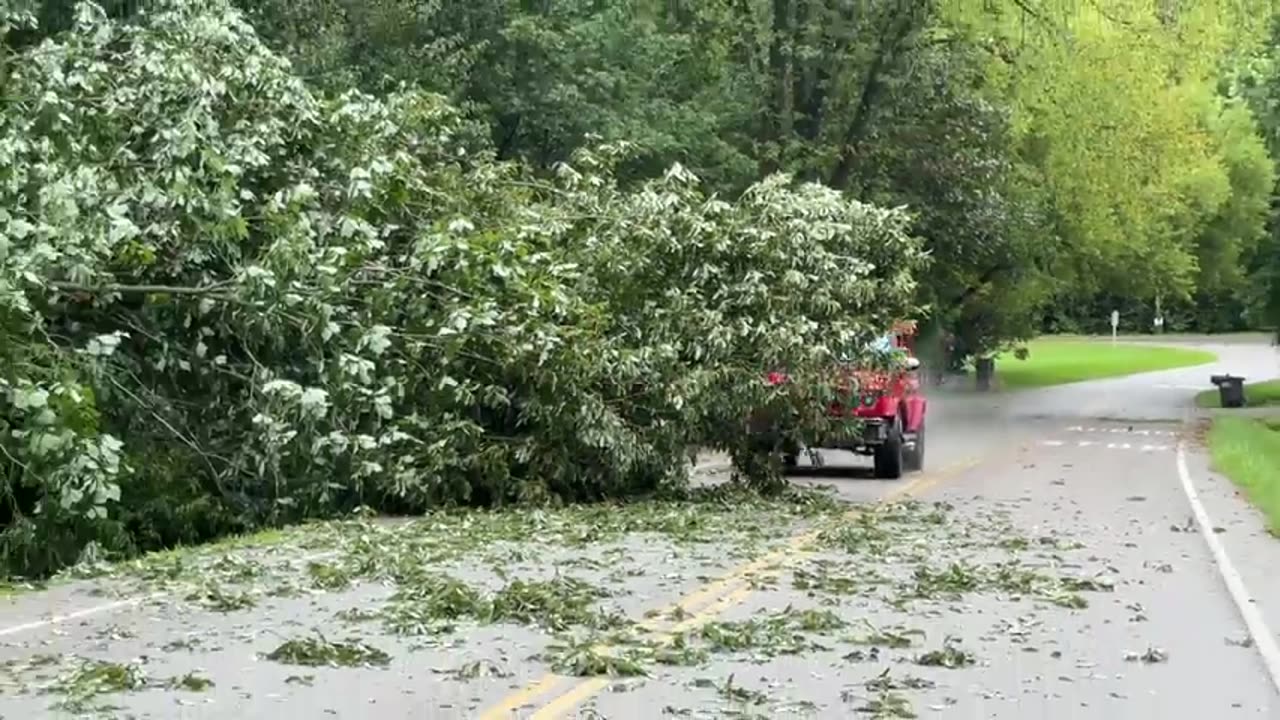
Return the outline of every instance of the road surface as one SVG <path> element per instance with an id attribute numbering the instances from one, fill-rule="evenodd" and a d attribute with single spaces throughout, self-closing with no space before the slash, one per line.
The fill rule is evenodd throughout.
<path id="1" fill-rule="evenodd" d="M 1221 361 L 1209 366 L 1011 394 L 938 393 L 932 400 L 927 472 L 893 483 L 836 475 L 829 468 L 849 459 L 832 452 L 823 473 L 802 470 L 797 482 L 834 485 L 846 506 L 751 507 L 728 500 L 624 509 L 345 524 L 309 530 L 263 547 L 227 548 L 152 558 L 129 570 L 0 600 L 0 718 L 73 717 L 88 713 L 141 718 L 471 718 L 656 717 L 1255 718 L 1280 718 L 1274 630 L 1280 626 L 1280 552 L 1258 518 L 1206 464 L 1190 399 L 1211 373 L 1228 371 L 1259 379 L 1280 375 L 1272 347 L 1239 343 L 1215 347 Z"/>

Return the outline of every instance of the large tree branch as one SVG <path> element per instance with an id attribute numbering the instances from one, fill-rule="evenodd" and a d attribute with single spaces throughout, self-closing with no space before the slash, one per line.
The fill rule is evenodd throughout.
<path id="1" fill-rule="evenodd" d="M 977 43 L 976 46 L 987 52 L 1002 61 L 1007 65 L 1016 65 L 1017 56 L 997 40 L 992 40 L 985 42 Z"/>
<path id="2" fill-rule="evenodd" d="M 497 143 L 496 156 L 500 159 L 510 159 L 513 151 L 523 118 L 523 114 L 517 112 L 512 119 L 508 120 L 510 116 L 506 116 L 499 119 L 497 124 L 502 136 Z"/>
<path id="3" fill-rule="evenodd" d="M 219 296 L 229 300 L 232 296 L 224 292 L 232 281 L 226 281 L 204 286 L 140 285 L 119 284 L 87 285 L 64 281 L 52 281 L 47 284 L 58 290 L 71 293 L 94 294 L 157 294 Z"/>
<path id="4" fill-rule="evenodd" d="M 956 309 L 962 307 L 976 294 L 996 279 L 996 277 L 999 273 L 1009 271 L 1010 269 L 1009 263 L 1001 262 L 989 268 L 980 276 L 976 282 L 969 285 L 950 305 L 950 309 Z"/>
<path id="5" fill-rule="evenodd" d="M 882 89 L 881 77 L 905 45 L 915 27 L 918 16 L 916 7 L 897 12 L 887 27 L 887 39 L 877 45 L 876 52 L 867 71 L 857 105 L 841 144 L 839 159 L 829 178 L 828 185 L 842 190 L 847 184 L 856 160 L 855 147 L 862 138 L 870 124 L 872 109 Z"/>
<path id="6" fill-rule="evenodd" d="M 1038 21 L 1046 22 L 1045 18 L 1041 14 L 1038 10 L 1031 7 L 1026 0 L 1012 0 L 1013 4 L 1025 13 Z"/>

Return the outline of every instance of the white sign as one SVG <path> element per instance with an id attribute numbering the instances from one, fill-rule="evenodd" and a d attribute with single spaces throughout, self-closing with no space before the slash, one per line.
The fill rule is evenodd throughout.
<path id="1" fill-rule="evenodd" d="M 1111 314 L 1110 320 L 1113 330 L 1118 328 L 1119 320 L 1119 315 L 1118 311 L 1113 310 Z"/>

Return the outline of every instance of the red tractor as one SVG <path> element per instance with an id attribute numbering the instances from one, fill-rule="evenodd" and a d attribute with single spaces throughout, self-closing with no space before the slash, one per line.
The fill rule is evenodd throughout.
<path id="1" fill-rule="evenodd" d="M 890 370 L 842 367 L 838 372 L 841 397 L 847 397 L 856 389 L 850 403 L 832 403 L 828 412 L 835 417 L 856 418 L 862 426 L 852 437 L 834 437 L 820 440 L 805 449 L 842 449 L 873 457 L 875 478 L 898 479 L 906 472 L 923 470 L 925 448 L 925 423 L 927 403 L 921 391 L 917 370 L 921 364 L 914 354 L 915 323 L 905 322 L 896 325 L 874 345 L 876 350 L 900 356 Z M 784 448 L 783 461 L 786 466 L 795 467 L 801 447 Z M 785 373 L 769 373 L 767 382 L 774 385 L 788 381 Z M 751 423 L 754 432 L 768 431 L 759 417 Z"/>

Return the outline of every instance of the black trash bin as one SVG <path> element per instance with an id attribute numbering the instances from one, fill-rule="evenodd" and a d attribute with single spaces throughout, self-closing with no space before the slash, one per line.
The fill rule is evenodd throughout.
<path id="1" fill-rule="evenodd" d="M 1244 378 L 1230 375 L 1216 375 L 1211 377 L 1211 382 L 1218 387 L 1220 395 L 1220 405 L 1224 408 L 1239 408 L 1245 406 Z"/>

